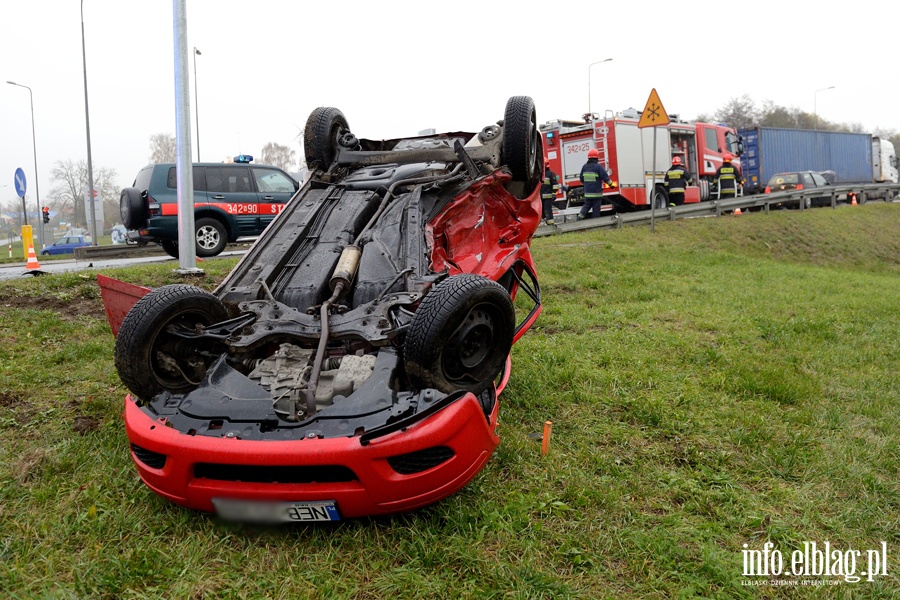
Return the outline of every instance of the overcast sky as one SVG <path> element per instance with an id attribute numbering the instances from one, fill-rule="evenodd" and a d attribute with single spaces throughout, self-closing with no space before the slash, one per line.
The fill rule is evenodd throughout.
<path id="1" fill-rule="evenodd" d="M 239 153 L 256 154 L 269 141 L 297 149 L 308 114 L 317 106 L 339 107 L 358 137 L 379 139 L 414 135 L 422 129 L 476 131 L 502 117 L 508 96 L 533 96 L 541 122 L 562 118 L 577 119 L 590 108 L 595 112 L 643 107 L 655 87 L 667 111 L 689 118 L 713 112 L 746 93 L 760 106 L 764 100 L 813 113 L 832 122 L 861 123 L 869 132 L 876 128 L 900 130 L 900 82 L 895 51 L 900 2 L 859 0 L 838 6 L 765 0 L 738 2 L 618 2 L 559 0 L 535 3 L 458 0 L 452 2 L 244 0 L 187 0 L 187 21 L 191 104 L 195 103 L 193 47 L 202 51 L 196 62 L 201 159 L 216 162 Z M 32 88 L 39 183 L 42 198 L 51 191 L 50 171 L 56 161 L 87 159 L 80 0 L 31 0 L 4 3 L 0 56 L 0 202 L 15 200 L 14 171 L 21 166 L 27 175 L 29 200 L 34 198 L 34 164 L 29 90 L 1 83 L 10 80 Z M 116 169 L 120 187 L 128 186 L 150 157 L 149 139 L 154 133 L 175 133 L 173 2 L 161 0 L 83 0 L 93 166 Z"/>

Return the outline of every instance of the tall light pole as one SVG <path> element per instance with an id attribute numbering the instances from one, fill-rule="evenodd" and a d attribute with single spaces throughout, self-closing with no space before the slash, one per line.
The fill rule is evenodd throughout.
<path id="1" fill-rule="evenodd" d="M 81 0 L 81 27 L 83 59 L 85 110 L 87 149 L 87 168 L 88 188 L 86 202 L 90 215 L 93 245 L 98 245 L 97 228 L 97 214 L 95 208 L 94 184 L 92 170 L 92 160 L 89 116 L 88 93 L 84 26 L 83 11 L 83 0 Z"/>
<path id="2" fill-rule="evenodd" d="M 822 91 L 830 90 L 835 88 L 835 86 L 831 86 L 815 90 L 814 97 L 814 130 L 817 130 L 817 94 Z"/>
<path id="3" fill-rule="evenodd" d="M 203 274 L 203 270 L 196 267 L 196 237 L 194 207 L 191 125 L 190 120 L 191 107 L 190 102 L 190 82 L 187 39 L 187 19 L 186 0 L 173 0 L 173 26 L 175 91 L 176 151 L 176 172 L 178 243 L 179 268 L 176 272 L 183 275 Z"/>
<path id="4" fill-rule="evenodd" d="M 16 83 L 12 81 L 7 81 L 8 84 L 28 89 L 29 93 L 31 112 L 33 143 L 34 170 L 35 180 L 35 190 L 39 228 L 39 240 L 42 246 L 44 245 L 43 224 L 40 218 L 41 212 L 41 207 L 39 189 L 39 180 L 36 155 L 36 141 L 34 119 L 33 98 L 32 89 L 28 86 Z M 27 225 L 27 214 L 24 216 Z"/>
<path id="5" fill-rule="evenodd" d="M 200 150 L 199 117 L 199 104 L 197 88 L 196 56 L 203 55 L 196 47 L 193 47 L 194 55 L 193 60 L 194 72 L 195 94 L 195 106 L 197 149 L 197 161 L 200 162 Z"/>
<path id="6" fill-rule="evenodd" d="M 592 116 L 591 103 L 591 68 L 596 65 L 612 61 L 612 58 L 608 58 L 601 61 L 598 61 L 590 64 L 588 68 L 588 114 Z"/>

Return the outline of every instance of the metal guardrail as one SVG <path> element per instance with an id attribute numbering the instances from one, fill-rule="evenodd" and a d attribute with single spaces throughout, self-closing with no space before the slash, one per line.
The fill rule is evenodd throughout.
<path id="1" fill-rule="evenodd" d="M 900 195 L 900 184 L 839 185 L 829 186 L 827 190 L 828 194 L 823 194 L 823 188 L 797 191 L 790 191 L 739 197 L 726 200 L 711 200 L 679 206 L 633 212 L 619 213 L 609 216 L 596 217 L 578 221 L 564 222 L 551 226 L 540 226 L 534 236 L 540 237 L 562 233 L 600 228 L 618 228 L 628 225 L 637 225 L 650 224 L 658 219 L 672 221 L 682 218 L 717 216 L 733 212 L 737 208 L 743 209 L 760 208 L 767 213 L 772 208 L 779 208 L 786 205 L 797 206 L 802 210 L 807 208 L 807 199 L 830 197 L 830 205 L 833 209 L 850 194 L 856 194 L 858 204 L 866 203 L 870 197 L 879 197 L 885 202 L 891 202 Z"/>

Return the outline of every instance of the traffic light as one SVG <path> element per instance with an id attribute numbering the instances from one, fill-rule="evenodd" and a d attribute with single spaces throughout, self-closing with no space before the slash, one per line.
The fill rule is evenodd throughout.
<path id="1" fill-rule="evenodd" d="M 50 220 L 49 207 L 45 206 L 42 209 L 43 219 L 43 223 L 49 223 Z"/>

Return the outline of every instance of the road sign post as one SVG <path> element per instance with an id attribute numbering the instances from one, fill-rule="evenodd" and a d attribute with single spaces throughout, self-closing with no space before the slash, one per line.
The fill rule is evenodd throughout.
<path id="1" fill-rule="evenodd" d="M 21 238 L 23 246 L 23 256 L 27 256 L 28 249 L 28 245 L 33 243 L 32 227 L 28 225 L 27 212 L 25 197 L 27 187 L 26 178 L 24 172 L 21 168 L 17 168 L 14 177 L 15 190 L 22 200 L 23 214 L 23 224 L 21 228 Z"/>
<path id="2" fill-rule="evenodd" d="M 638 128 L 653 127 L 653 156 L 651 184 L 648 194 L 651 213 L 651 232 L 655 232 L 655 205 L 656 195 L 655 191 L 656 179 L 656 157 L 657 143 L 656 126 L 666 126 L 670 123 L 670 119 L 662 104 L 655 88 L 653 88 L 641 116 L 638 126 Z"/>
<path id="3" fill-rule="evenodd" d="M 15 188 L 18 196 L 21 197 L 23 209 L 23 224 L 27 226 L 28 225 L 27 214 L 27 210 L 25 202 L 26 186 L 26 178 L 22 168 L 17 168 L 15 172 L 14 179 Z"/>

